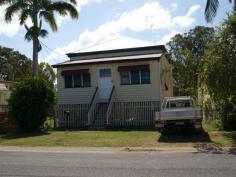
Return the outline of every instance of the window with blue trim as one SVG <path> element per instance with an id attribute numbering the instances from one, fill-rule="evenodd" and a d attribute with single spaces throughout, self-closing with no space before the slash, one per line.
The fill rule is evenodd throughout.
<path id="1" fill-rule="evenodd" d="M 132 71 L 130 72 L 131 78 L 131 84 L 140 84 L 140 71 Z"/>
<path id="2" fill-rule="evenodd" d="M 76 88 L 87 87 L 91 87 L 91 78 L 89 72 L 88 74 L 72 75 L 65 75 L 64 78 L 65 84 L 65 88 Z"/>
<path id="3" fill-rule="evenodd" d="M 149 84 L 151 83 L 150 78 L 150 71 L 148 70 L 139 70 L 135 71 L 121 71 L 120 74 L 120 81 L 121 85 L 128 85 L 145 84 Z"/>
<path id="4" fill-rule="evenodd" d="M 73 88 L 73 76 L 71 75 L 65 75 L 65 88 Z"/>
<path id="5" fill-rule="evenodd" d="M 90 87 L 91 85 L 91 83 L 90 74 L 84 74 L 83 77 L 83 87 Z"/>
<path id="6" fill-rule="evenodd" d="M 141 84 L 150 84 L 150 71 L 148 70 L 145 70 L 141 71 Z"/>

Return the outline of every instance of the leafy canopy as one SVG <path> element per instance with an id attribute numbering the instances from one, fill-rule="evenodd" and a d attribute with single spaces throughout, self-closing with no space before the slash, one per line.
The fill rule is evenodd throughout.
<path id="1" fill-rule="evenodd" d="M 30 76 L 32 76 L 32 69 L 31 71 L 32 65 L 32 61 L 24 55 L 17 51 L 14 51 L 13 49 L 0 46 L 0 80 L 19 81 L 24 79 Z M 39 76 L 43 78 L 52 86 L 54 86 L 54 84 L 56 77 L 55 73 L 52 67 L 47 63 L 43 62 L 39 64 Z"/>
<path id="2" fill-rule="evenodd" d="M 197 96 L 197 92 L 199 79 L 199 74 L 201 71 L 201 64 L 200 62 L 202 57 L 205 53 L 209 46 L 209 42 L 213 39 L 214 35 L 214 30 L 215 29 L 201 26 L 198 26 L 186 33 L 182 34 L 178 34 L 173 37 L 169 43 L 167 43 L 167 47 L 169 51 L 170 57 L 171 62 L 173 66 L 174 88 L 174 95 L 192 95 Z"/>
<path id="3" fill-rule="evenodd" d="M 204 57 L 204 74 L 211 96 L 217 101 L 221 100 L 225 100 L 233 96 L 236 96 L 236 13 L 229 15 L 227 21 L 226 19 L 218 30 L 217 35 L 212 42 L 209 50 Z"/>

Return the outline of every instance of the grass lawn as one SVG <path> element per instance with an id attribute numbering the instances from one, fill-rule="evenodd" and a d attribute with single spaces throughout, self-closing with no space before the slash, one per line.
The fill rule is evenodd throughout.
<path id="1" fill-rule="evenodd" d="M 199 134 L 190 134 L 186 133 L 179 135 L 174 134 L 164 136 L 156 131 L 50 131 L 46 133 L 36 134 L 29 134 L 7 135 L 0 137 L 0 145 L 21 146 L 62 146 L 85 147 L 156 147 L 189 146 L 193 146 L 200 143 L 209 143 L 226 146 L 236 146 L 236 132 L 211 132 Z"/>

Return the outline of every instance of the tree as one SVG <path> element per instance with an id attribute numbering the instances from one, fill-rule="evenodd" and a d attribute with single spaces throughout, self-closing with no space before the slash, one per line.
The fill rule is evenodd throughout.
<path id="1" fill-rule="evenodd" d="M 32 65 L 32 61 L 24 55 L 17 51 L 14 51 L 13 49 L 1 46 L 0 47 L 0 80 L 19 81 L 24 79 L 30 76 L 32 76 L 32 69 L 31 71 Z M 44 78 L 53 88 L 56 77 L 55 73 L 52 67 L 47 63 L 43 63 L 45 62 L 39 64 L 39 76 L 43 78 Z"/>
<path id="2" fill-rule="evenodd" d="M 205 9 L 205 18 L 207 22 L 211 22 L 216 15 L 219 5 L 219 0 L 207 0 L 206 6 Z M 233 1 L 234 5 L 234 11 L 236 11 L 236 0 L 228 0 L 231 4 Z"/>
<path id="3" fill-rule="evenodd" d="M 213 39 L 214 35 L 214 30 L 215 29 L 201 26 L 198 26 L 186 33 L 182 34 L 178 34 L 173 37 L 169 43 L 167 43 L 167 47 L 169 51 L 170 56 L 170 60 L 173 66 L 174 88 L 174 95 L 192 95 L 197 96 L 197 92 L 199 79 L 199 74 L 201 70 L 200 62 L 202 57 L 208 48 L 209 42 Z"/>
<path id="4" fill-rule="evenodd" d="M 19 53 L 18 51 L 15 51 L 12 49 L 0 46 L 0 80 L 5 80 L 18 81 L 22 79 L 31 75 L 32 75 L 31 67 L 32 63 L 31 60 L 24 55 Z"/>
<path id="5" fill-rule="evenodd" d="M 218 29 L 217 34 L 213 41 L 212 41 L 209 49 L 203 58 L 203 72 L 202 74 L 207 86 L 209 92 L 211 97 L 217 105 L 220 114 L 222 119 L 223 125 L 225 129 L 231 129 L 233 125 L 236 129 L 236 83 L 235 85 L 236 77 L 236 13 L 229 16 Z"/>
<path id="6" fill-rule="evenodd" d="M 48 31 L 42 28 L 42 20 L 44 19 L 49 25 L 54 32 L 58 30 L 55 16 L 55 12 L 62 16 L 66 16 L 69 13 L 73 20 L 78 18 L 78 13 L 75 6 L 76 4 L 76 0 L 70 0 L 64 1 L 60 0 L 54 1 L 56 0 L 0 0 L 0 5 L 8 5 L 7 9 L 6 7 L 5 18 L 6 22 L 11 22 L 13 15 L 19 14 L 20 25 L 24 25 L 27 31 L 24 38 L 28 41 L 33 41 L 33 74 L 37 76 L 38 74 L 38 52 L 42 49 L 39 41 L 39 37 L 45 37 L 48 35 Z M 26 19 L 31 19 L 32 24 L 31 28 L 26 25 Z"/>
<path id="7" fill-rule="evenodd" d="M 31 132 L 38 131 L 45 121 L 50 112 L 51 109 L 55 103 L 55 92 L 53 88 L 43 79 L 38 77 L 32 77 L 21 81 L 16 84 L 9 99 L 9 104 L 10 114 L 12 119 L 19 127 L 22 131 L 27 132 Z"/>
<path id="8" fill-rule="evenodd" d="M 52 67 L 47 63 L 46 63 L 43 62 L 39 64 L 39 76 L 47 81 L 50 85 L 50 86 L 54 87 L 54 83 L 56 79 L 56 75 Z"/>

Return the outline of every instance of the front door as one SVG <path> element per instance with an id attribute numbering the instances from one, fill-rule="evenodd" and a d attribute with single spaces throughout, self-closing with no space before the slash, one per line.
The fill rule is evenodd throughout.
<path id="1" fill-rule="evenodd" d="M 113 84 L 112 83 L 112 73 L 111 68 L 99 68 L 98 71 L 98 80 L 99 94 L 100 102 L 106 102 L 110 99 L 109 98 L 112 88 Z"/>

